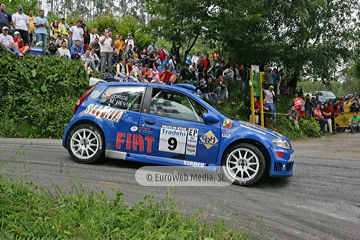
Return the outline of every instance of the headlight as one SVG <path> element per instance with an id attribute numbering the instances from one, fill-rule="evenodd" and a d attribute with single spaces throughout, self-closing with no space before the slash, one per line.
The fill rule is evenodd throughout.
<path id="1" fill-rule="evenodd" d="M 275 138 L 277 139 L 273 139 L 272 142 L 275 146 L 277 146 L 281 148 L 287 149 L 291 149 L 291 146 L 289 142 L 282 138 Z"/>

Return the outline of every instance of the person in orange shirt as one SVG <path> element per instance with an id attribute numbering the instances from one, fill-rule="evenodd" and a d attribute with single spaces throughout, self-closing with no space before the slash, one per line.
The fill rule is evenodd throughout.
<path id="1" fill-rule="evenodd" d="M 35 29 L 34 22 L 35 16 L 33 15 L 34 13 L 32 9 L 30 9 L 28 13 L 29 13 L 28 18 L 30 26 L 29 33 L 29 39 L 30 43 L 31 43 L 35 41 L 35 35 L 36 27 Z"/>
<path id="2" fill-rule="evenodd" d="M 293 97 L 292 102 L 299 114 L 299 118 L 303 117 L 305 116 L 304 107 L 305 103 L 303 99 L 297 95 L 299 94 L 297 93 L 295 93 L 294 98 Z"/>

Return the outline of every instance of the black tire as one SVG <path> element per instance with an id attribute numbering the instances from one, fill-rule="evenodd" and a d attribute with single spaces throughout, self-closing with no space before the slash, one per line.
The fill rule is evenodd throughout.
<path id="1" fill-rule="evenodd" d="M 87 164 L 89 163 L 93 163 L 101 159 L 104 155 L 104 138 L 102 132 L 96 127 L 92 125 L 88 124 L 81 124 L 81 125 L 74 127 L 70 132 L 67 137 L 67 142 L 66 146 L 70 155 L 76 162 L 81 163 Z"/>
<path id="2" fill-rule="evenodd" d="M 248 186 L 253 184 L 259 180 L 264 174 L 266 166 L 265 159 L 262 153 L 256 146 L 246 143 L 240 143 L 231 147 L 227 150 L 223 156 L 222 163 L 222 172 L 225 176 L 228 179 L 237 185 Z"/>

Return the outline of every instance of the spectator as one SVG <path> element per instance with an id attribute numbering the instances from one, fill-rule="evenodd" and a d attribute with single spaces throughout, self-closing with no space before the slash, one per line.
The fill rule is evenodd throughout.
<path id="1" fill-rule="evenodd" d="M 28 18 L 30 27 L 29 30 L 29 44 L 33 43 L 35 40 L 35 33 L 36 29 L 34 25 L 35 16 L 33 15 L 34 13 L 32 9 L 30 9 L 29 12 Z"/>
<path id="2" fill-rule="evenodd" d="M 57 47 L 55 42 L 56 38 L 53 36 L 50 37 L 50 42 L 46 45 L 45 49 L 45 53 L 47 56 L 51 56 L 56 54 L 57 50 Z"/>
<path id="3" fill-rule="evenodd" d="M 205 74 L 209 69 L 210 67 L 210 60 L 206 54 L 205 54 L 201 60 L 202 61 L 203 69 L 202 69 Z"/>
<path id="4" fill-rule="evenodd" d="M 176 80 L 176 75 L 173 73 L 167 70 L 169 69 L 165 66 L 165 68 L 164 66 L 162 72 L 159 73 L 159 75 L 160 81 L 166 84 L 171 85 L 175 84 Z"/>
<path id="5" fill-rule="evenodd" d="M 128 33 L 128 40 L 127 38 L 125 42 L 126 48 L 126 50 L 130 50 L 129 49 L 130 44 L 133 48 L 135 46 L 136 42 L 134 39 L 132 34 L 130 33 Z"/>
<path id="6" fill-rule="evenodd" d="M 305 110 L 304 106 L 305 104 L 304 100 L 300 97 L 299 97 L 298 93 L 295 93 L 295 95 L 293 99 L 292 100 L 292 104 L 296 107 L 294 108 L 298 111 L 299 115 L 298 117 L 300 118 L 305 116 L 304 110 Z"/>
<path id="7" fill-rule="evenodd" d="M 64 58 L 70 60 L 71 60 L 71 54 L 68 48 L 66 47 L 68 46 L 66 40 L 63 40 L 61 47 L 59 48 L 58 49 L 57 53 L 56 53 L 59 57 Z"/>
<path id="8" fill-rule="evenodd" d="M 60 34 L 59 35 L 57 39 L 56 38 L 55 44 L 57 47 L 58 48 L 62 46 L 62 42 L 65 41 L 67 42 L 67 46 L 68 46 L 68 42 L 69 43 L 67 39 L 65 39 L 64 35 Z"/>
<path id="9" fill-rule="evenodd" d="M 159 50 L 157 46 L 155 45 L 155 41 L 152 41 L 152 44 L 148 46 L 147 51 L 151 51 L 150 50 L 157 52 Z"/>
<path id="10" fill-rule="evenodd" d="M 289 94 L 291 98 L 294 94 L 296 86 L 298 79 L 296 75 L 294 73 L 292 76 L 291 74 L 289 81 L 287 82 L 287 86 L 289 90 Z M 313 105 L 315 106 L 318 104 L 314 105 L 316 104 Z"/>
<path id="11" fill-rule="evenodd" d="M 90 50 L 90 54 L 94 60 L 96 71 L 99 71 L 100 64 L 101 64 L 98 54 L 96 53 L 94 48 Z"/>
<path id="12" fill-rule="evenodd" d="M 76 41 L 80 41 L 80 45 L 82 46 L 84 42 L 84 31 L 82 27 L 81 28 L 82 22 L 81 20 L 78 20 L 75 26 L 72 26 L 70 29 L 70 37 L 73 47 L 76 43 Z"/>
<path id="13" fill-rule="evenodd" d="M 164 50 L 164 46 L 161 46 L 157 53 L 158 53 L 159 57 L 160 61 L 161 59 L 161 65 L 164 60 L 165 62 L 166 52 Z"/>
<path id="14" fill-rule="evenodd" d="M 91 56 L 90 52 L 91 53 L 90 49 L 87 49 L 85 52 L 85 54 L 81 55 L 81 61 L 85 62 L 84 65 L 85 68 L 89 75 L 92 71 L 96 70 L 96 66 L 94 60 L 95 59 Z"/>
<path id="15" fill-rule="evenodd" d="M 359 132 L 360 124 L 360 116 L 358 116 L 358 112 L 353 112 L 353 116 L 350 118 L 348 122 L 349 126 L 351 132 L 354 133 L 354 134 Z"/>
<path id="16" fill-rule="evenodd" d="M 196 67 L 196 69 L 199 61 L 200 60 L 201 60 L 199 56 L 199 52 L 197 50 L 192 57 L 191 60 L 192 63 L 194 63 L 194 67 Z"/>
<path id="17" fill-rule="evenodd" d="M 206 71 L 204 74 L 203 69 L 204 66 L 203 65 L 202 59 L 200 59 L 197 64 L 197 67 L 198 77 L 206 77 L 204 78 L 208 79 L 207 76 Z"/>
<path id="18" fill-rule="evenodd" d="M 336 101 L 334 105 L 334 114 L 335 116 L 339 115 L 344 112 L 343 105 L 339 99 L 337 100 Z"/>
<path id="19" fill-rule="evenodd" d="M 36 28 L 36 40 L 37 44 L 41 45 L 43 51 L 45 50 L 45 46 L 47 41 L 47 30 L 45 29 L 49 29 L 49 26 L 48 21 L 44 16 L 44 11 L 40 9 L 39 16 L 40 17 L 36 17 L 34 21 L 34 25 Z"/>
<path id="20" fill-rule="evenodd" d="M 89 46 L 90 50 L 94 49 L 96 54 L 99 56 L 100 56 L 100 51 L 101 47 L 99 42 L 99 38 L 96 38 Z"/>
<path id="21" fill-rule="evenodd" d="M 116 65 L 116 73 L 115 77 L 118 77 L 122 79 L 122 81 L 127 82 L 134 82 L 135 80 L 134 78 L 130 76 L 129 66 L 126 63 L 126 59 L 124 58 L 122 58 L 120 62 Z"/>
<path id="22" fill-rule="evenodd" d="M 166 67 L 165 66 L 169 69 L 170 69 L 169 57 L 167 56 L 165 56 L 165 59 L 162 63 L 162 67 Z"/>
<path id="23" fill-rule="evenodd" d="M 254 111 L 255 117 L 255 124 L 259 124 L 259 118 L 260 104 L 257 99 L 257 97 L 254 97 L 254 109 L 255 113 Z M 250 115 L 249 122 L 252 122 L 252 114 L 250 111 Z M 250 109 L 251 111 L 251 107 L 250 105 Z"/>
<path id="24" fill-rule="evenodd" d="M 161 81 L 159 76 L 160 72 L 159 72 L 155 62 L 152 65 L 151 71 L 152 71 L 153 78 L 151 82 L 158 83 L 164 84 L 163 83 L 162 81 Z"/>
<path id="25" fill-rule="evenodd" d="M 61 18 L 61 23 L 60 21 L 59 28 L 60 34 L 64 36 L 64 40 L 65 38 L 67 42 L 67 48 L 69 49 L 71 47 L 70 44 L 71 43 L 70 40 L 69 36 L 70 28 L 68 24 L 65 20 L 65 18 Z"/>
<path id="26" fill-rule="evenodd" d="M 298 120 L 300 116 L 299 113 L 294 105 L 293 104 L 288 112 L 288 115 L 289 113 L 288 119 L 294 121 L 295 128 L 298 129 L 299 129 L 299 124 Z"/>
<path id="27" fill-rule="evenodd" d="M 320 95 L 315 95 L 315 98 L 313 102 L 314 107 L 315 107 L 320 103 L 319 96 Z"/>
<path id="28" fill-rule="evenodd" d="M 224 98 L 226 97 L 227 93 L 227 89 L 228 85 L 226 81 L 225 81 L 223 76 L 220 76 L 215 82 L 215 88 L 214 93 L 216 93 L 219 97 Z"/>
<path id="29" fill-rule="evenodd" d="M 141 50 L 140 54 L 139 52 L 140 60 L 141 61 L 143 66 L 147 65 L 149 68 L 150 64 L 150 60 L 147 49 L 145 47 L 142 52 Z"/>
<path id="30" fill-rule="evenodd" d="M 353 112 L 359 112 L 360 104 L 359 106 L 358 99 L 356 98 L 354 98 L 353 102 L 350 107 L 350 111 Z"/>
<path id="31" fill-rule="evenodd" d="M 90 43 L 90 34 L 88 30 L 88 27 L 85 26 L 83 29 L 84 31 L 84 36 L 83 34 L 84 39 L 84 43 L 83 47 L 84 49 L 84 51 L 85 53 L 88 48 Z"/>
<path id="32" fill-rule="evenodd" d="M 151 70 L 150 70 L 148 65 L 146 64 L 145 63 L 142 73 L 141 78 L 143 82 L 151 82 L 153 79 L 153 75 Z"/>
<path id="33" fill-rule="evenodd" d="M 313 102 L 311 102 L 310 97 L 310 96 L 308 93 L 305 98 L 305 114 L 306 118 L 311 118 L 313 109 L 314 107 Z"/>
<path id="34" fill-rule="evenodd" d="M 320 126 L 320 129 L 323 131 L 325 131 L 325 125 L 328 124 L 328 120 L 324 119 L 324 118 L 320 109 L 320 104 L 318 104 L 313 111 L 313 113 L 315 120 L 319 122 Z"/>
<path id="35" fill-rule="evenodd" d="M 343 105 L 344 110 L 345 114 L 346 112 L 350 112 L 351 109 L 350 108 L 351 104 L 349 100 L 349 98 L 345 98 L 345 101 Z"/>
<path id="36" fill-rule="evenodd" d="M 119 54 L 120 56 L 120 60 L 122 58 L 129 59 L 129 53 L 126 49 L 126 45 L 123 45 L 121 50 Z"/>
<path id="37" fill-rule="evenodd" d="M 97 33 L 97 28 L 93 28 L 91 31 L 90 36 L 90 44 L 95 41 L 96 37 L 97 38 L 99 39 L 100 37 Z"/>
<path id="38" fill-rule="evenodd" d="M 106 28 L 103 35 L 100 39 L 101 51 L 100 49 L 101 61 L 101 72 L 103 72 L 103 74 L 106 70 L 106 65 L 107 67 L 107 71 L 110 72 L 111 72 L 112 66 L 112 51 L 113 41 L 109 32 Z"/>
<path id="39" fill-rule="evenodd" d="M 115 47 L 118 52 L 119 53 L 120 53 L 123 45 L 124 45 L 124 41 L 122 40 L 122 36 L 120 35 L 116 35 L 115 38 Z"/>
<path id="40" fill-rule="evenodd" d="M 267 104 L 267 101 L 264 97 L 263 101 L 263 105 L 264 119 L 264 125 L 266 125 L 266 120 L 268 116 L 268 114 L 265 114 L 270 111 L 270 106 L 268 102 Z M 259 116 L 261 117 L 261 115 Z M 260 119 L 261 122 L 261 118 Z"/>
<path id="41" fill-rule="evenodd" d="M 2 31 L 3 27 L 5 27 L 10 28 L 10 24 L 14 26 L 14 24 L 12 20 L 12 15 L 6 11 L 6 4 L 4 3 L 0 3 L 0 28 Z"/>
<path id="42" fill-rule="evenodd" d="M 79 59 L 82 57 L 80 56 L 84 54 L 83 46 L 82 48 L 81 43 L 78 39 L 75 43 L 76 44 L 72 46 L 70 50 L 71 54 L 71 58 L 74 59 Z"/>
<path id="43" fill-rule="evenodd" d="M 57 38 L 60 33 L 59 26 L 58 22 L 57 21 L 53 19 L 51 25 L 50 23 L 50 28 L 53 34 L 50 36 L 55 36 Z"/>
<path id="44" fill-rule="evenodd" d="M 332 113 L 328 106 L 328 103 L 326 103 L 325 102 L 324 107 L 322 110 L 322 114 L 324 118 L 324 119 L 328 121 L 327 125 L 325 125 L 325 129 L 327 132 L 327 127 L 330 133 L 333 133 L 332 124 Z"/>
<path id="45" fill-rule="evenodd" d="M 265 98 L 270 107 L 270 111 L 272 114 L 270 116 L 271 119 L 275 121 L 276 121 L 276 109 L 274 101 L 275 95 L 274 91 L 274 87 L 271 85 L 269 88 L 269 90 L 265 90 L 263 89 L 265 96 Z"/>
<path id="46" fill-rule="evenodd" d="M 133 78 L 135 82 L 139 82 L 141 80 L 142 76 L 141 62 L 139 61 L 137 61 L 132 69 L 130 73 L 130 77 L 132 77 Z"/>
<path id="47" fill-rule="evenodd" d="M 172 55 L 172 57 L 169 62 L 170 66 L 169 70 L 175 74 L 178 75 L 179 73 L 177 65 L 176 55 Z"/>
<path id="48" fill-rule="evenodd" d="M 23 9 L 22 5 L 18 5 L 17 10 L 18 8 L 18 12 L 12 15 L 12 20 L 14 24 L 15 31 L 21 32 L 20 33 L 22 38 L 25 46 L 29 46 L 29 37 L 30 25 L 29 21 L 28 16 L 23 13 Z"/>
<path id="49" fill-rule="evenodd" d="M 187 64 L 186 64 L 181 71 L 180 74 L 181 79 L 185 82 L 190 84 L 194 85 L 193 82 L 194 78 L 193 80 L 192 74 L 189 69 L 189 65 Z"/>
<path id="50" fill-rule="evenodd" d="M 24 54 L 28 52 L 30 48 L 28 47 L 30 46 L 24 46 L 23 40 L 22 40 L 19 32 L 17 31 L 15 31 L 14 36 L 14 43 L 15 45 L 22 54 Z"/>
<path id="51" fill-rule="evenodd" d="M 3 45 L 6 50 L 14 53 L 20 55 L 18 56 L 23 56 L 22 52 L 21 54 L 20 52 L 14 43 L 14 41 L 12 37 L 8 34 L 8 30 L 9 30 L 7 26 L 4 26 L 2 29 L 2 34 L 0 34 L 0 41 Z"/>
<path id="52" fill-rule="evenodd" d="M 265 89 L 269 89 L 270 86 L 273 85 L 273 74 L 270 68 L 267 67 L 265 73 L 266 71 L 266 74 L 265 79 L 266 79 L 265 84 Z"/>
<path id="53" fill-rule="evenodd" d="M 230 82 L 232 79 L 233 81 L 234 75 L 233 67 L 231 65 L 230 67 L 224 70 L 223 72 L 223 76 L 225 81 Z"/>

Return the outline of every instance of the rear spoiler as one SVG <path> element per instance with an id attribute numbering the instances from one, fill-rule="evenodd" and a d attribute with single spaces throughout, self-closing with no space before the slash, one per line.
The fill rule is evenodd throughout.
<path id="1" fill-rule="evenodd" d="M 95 78 L 90 78 L 89 83 L 90 86 L 93 86 L 99 83 L 108 82 L 104 80 L 103 79 Z"/>

